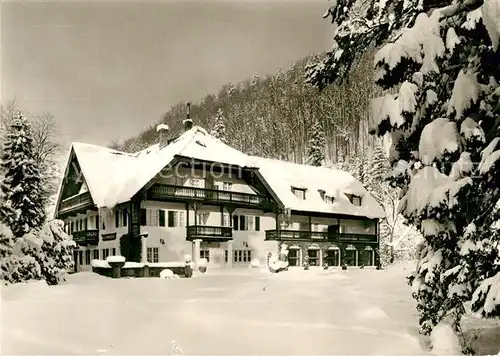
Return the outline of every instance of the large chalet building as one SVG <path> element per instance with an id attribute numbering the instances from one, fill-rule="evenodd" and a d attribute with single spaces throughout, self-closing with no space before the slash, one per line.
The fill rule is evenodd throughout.
<path id="1" fill-rule="evenodd" d="M 206 258 L 212 267 L 248 266 L 251 260 L 258 259 L 264 264 L 268 252 L 277 253 L 282 242 L 289 246 L 289 262 L 291 266 L 301 266 L 307 255 L 311 266 L 319 266 L 326 262 L 331 266 L 338 266 L 344 262 L 350 266 L 376 264 L 379 239 L 378 220 L 384 217 L 384 210 L 351 174 L 338 170 L 297 164 L 247 155 L 223 143 L 189 120 L 185 120 L 184 132 L 178 136 L 170 135 L 164 124 L 158 127 L 160 142 L 140 152 L 128 153 L 84 143 L 73 143 L 59 192 L 55 216 L 65 222 L 66 229 L 78 245 L 75 255 L 77 270 L 89 269 L 92 259 L 104 259 L 110 255 L 120 255 L 120 238 L 126 234 L 135 239 L 141 239 L 142 262 L 159 262 L 182 261 L 187 253 L 195 260 Z"/>

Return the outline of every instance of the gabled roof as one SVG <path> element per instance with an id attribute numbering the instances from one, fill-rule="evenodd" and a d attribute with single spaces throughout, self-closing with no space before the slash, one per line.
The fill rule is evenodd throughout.
<path id="1" fill-rule="evenodd" d="M 380 218 L 384 217 L 384 210 L 368 193 L 358 181 L 349 174 L 340 170 L 302 165 L 247 155 L 223 143 L 198 126 L 195 126 L 162 148 L 157 144 L 139 152 L 131 154 L 89 144 L 73 143 L 72 148 L 77 158 L 84 177 L 95 204 L 99 207 L 111 208 L 120 203 L 127 202 L 178 156 L 188 157 L 204 161 L 217 162 L 247 168 L 256 168 L 274 193 L 283 204 L 285 208 L 301 211 L 330 213 Z M 306 200 L 300 200 L 292 193 L 292 187 L 299 187 L 306 190 Z M 351 204 L 346 194 L 354 194 L 362 197 L 362 206 L 356 206 Z M 322 190 L 335 198 L 334 203 L 325 203 L 318 190 Z"/>

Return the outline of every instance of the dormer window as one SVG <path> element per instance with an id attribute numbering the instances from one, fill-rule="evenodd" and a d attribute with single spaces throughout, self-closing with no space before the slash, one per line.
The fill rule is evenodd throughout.
<path id="1" fill-rule="evenodd" d="M 325 195 L 324 198 L 324 200 L 326 203 L 333 204 L 335 200 L 335 198 L 327 195 Z"/>
<path id="2" fill-rule="evenodd" d="M 292 187 L 292 191 L 297 198 L 301 200 L 305 200 L 305 196 L 306 190 L 307 189 L 303 188 Z"/>
<path id="3" fill-rule="evenodd" d="M 362 197 L 355 195 L 350 194 L 348 195 L 347 195 L 351 203 L 355 206 L 361 206 L 362 201 Z"/>

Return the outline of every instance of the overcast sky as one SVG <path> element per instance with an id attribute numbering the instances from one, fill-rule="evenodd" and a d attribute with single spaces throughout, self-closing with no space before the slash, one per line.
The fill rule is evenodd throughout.
<path id="1" fill-rule="evenodd" d="M 239 81 L 251 77 L 254 72 L 261 74 L 276 72 L 279 67 L 285 69 L 295 61 L 309 54 L 327 50 L 331 45 L 332 25 L 321 17 L 329 5 L 328 1 L 210 2 L 95 2 L 70 3 L 1 3 L 1 103 L 16 99 L 20 107 L 35 115 L 48 111 L 54 115 L 60 126 L 65 142 L 78 141 L 104 145 L 117 138 L 128 138 L 159 118 L 172 105 L 181 100 L 197 102 L 207 93 L 216 93 L 223 84 Z"/>

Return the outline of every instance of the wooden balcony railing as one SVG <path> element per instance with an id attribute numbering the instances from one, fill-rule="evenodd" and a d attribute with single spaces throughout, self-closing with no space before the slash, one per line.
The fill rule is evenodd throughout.
<path id="1" fill-rule="evenodd" d="M 65 213 L 76 210 L 88 207 L 93 206 L 92 196 L 91 198 L 90 192 L 84 192 L 61 201 L 59 208 L 59 213 Z"/>
<path id="2" fill-rule="evenodd" d="M 238 206 L 247 207 L 257 207 L 265 210 L 270 209 L 272 210 L 274 206 L 274 202 L 268 197 L 261 195 L 211 189 L 207 189 L 172 185 L 156 184 L 152 186 L 149 192 L 149 198 L 154 199 L 204 201 L 214 203 L 230 203 Z"/>
<path id="3" fill-rule="evenodd" d="M 374 234 L 365 234 L 343 233 L 333 233 L 313 231 L 284 230 L 283 230 L 279 230 L 280 240 L 298 240 L 315 241 L 317 240 L 343 242 L 365 242 L 376 243 L 378 240 L 378 236 Z M 278 230 L 265 230 L 265 240 L 278 240 Z"/>
<path id="4" fill-rule="evenodd" d="M 214 226 L 207 226 L 198 225 L 194 226 L 187 226 L 187 240 L 190 241 L 197 239 L 205 239 L 215 241 L 226 241 L 232 239 L 232 227 Z"/>
<path id="5" fill-rule="evenodd" d="M 79 245 L 83 246 L 90 245 L 97 245 L 99 241 L 99 230 L 93 229 L 89 230 L 87 230 L 77 231 L 73 232 L 72 237 L 73 235 L 73 240 Z"/>

